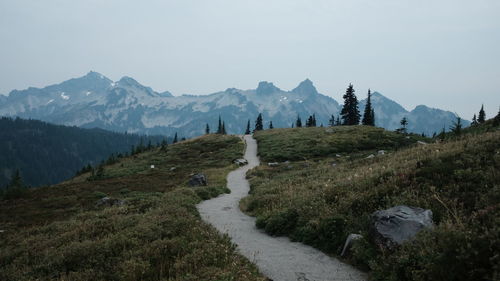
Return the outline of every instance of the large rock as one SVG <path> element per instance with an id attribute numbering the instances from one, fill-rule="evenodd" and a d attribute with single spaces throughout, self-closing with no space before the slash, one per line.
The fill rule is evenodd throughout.
<path id="1" fill-rule="evenodd" d="M 432 215 L 432 211 L 416 207 L 412 207 L 401 205 L 385 210 L 377 211 L 372 214 L 372 225 L 373 237 L 377 245 L 391 249 L 415 237 L 415 236 L 421 229 L 430 228 L 433 226 Z"/>
<path id="2" fill-rule="evenodd" d="M 349 254 L 349 252 L 354 242 L 355 241 L 363 238 L 363 236 L 359 234 L 349 234 L 345 242 L 341 255 L 341 257 L 344 257 Z"/>
<path id="3" fill-rule="evenodd" d="M 205 175 L 201 173 L 196 174 L 192 175 L 191 179 L 189 180 L 188 185 L 193 187 L 194 186 L 206 186 L 207 184 L 207 179 Z"/>
<path id="4" fill-rule="evenodd" d="M 240 166 L 243 166 L 248 164 L 248 161 L 245 159 L 238 159 L 234 160 L 234 163 Z"/>
<path id="5" fill-rule="evenodd" d="M 96 202 L 96 207 L 106 207 L 117 206 L 121 206 L 126 204 L 126 201 L 114 198 L 107 197 L 103 197 Z"/>

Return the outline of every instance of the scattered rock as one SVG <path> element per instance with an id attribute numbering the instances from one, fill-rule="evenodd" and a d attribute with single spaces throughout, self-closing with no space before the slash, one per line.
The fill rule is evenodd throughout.
<path id="1" fill-rule="evenodd" d="M 367 159 L 373 158 L 376 156 L 374 154 L 370 154 L 370 155 L 365 158 Z"/>
<path id="2" fill-rule="evenodd" d="M 408 136 L 406 136 L 406 139 L 410 139 L 410 137 Z"/>
<path id="3" fill-rule="evenodd" d="M 347 254 L 349 253 L 350 249 L 351 248 L 354 241 L 363 238 L 363 236 L 359 234 L 349 234 L 345 242 L 341 255 L 343 257 Z"/>
<path id="4" fill-rule="evenodd" d="M 279 165 L 279 163 L 277 162 L 269 162 L 268 165 L 270 167 L 275 167 Z"/>
<path id="5" fill-rule="evenodd" d="M 427 145 L 428 143 L 421 141 L 417 141 L 417 144 L 422 145 Z"/>
<path id="6" fill-rule="evenodd" d="M 240 166 L 243 166 L 248 164 L 248 161 L 245 159 L 238 159 L 234 160 L 234 163 Z"/>
<path id="7" fill-rule="evenodd" d="M 172 167 L 171 166 L 170 171 L 174 171 L 178 168 L 175 167 Z"/>
<path id="8" fill-rule="evenodd" d="M 288 161 L 284 161 L 283 164 L 290 164 L 290 161 L 286 160 Z"/>
<path id="9" fill-rule="evenodd" d="M 152 165 L 150 166 L 152 170 L 153 169 L 155 168 L 155 165 Z"/>
<path id="10" fill-rule="evenodd" d="M 1 233 L 5 232 L 5 230 L 0 230 L 0 234 Z"/>
<path id="11" fill-rule="evenodd" d="M 106 197 L 102 197 L 104 198 L 99 199 L 96 204 L 96 207 L 106 207 L 117 206 L 121 206 L 126 204 L 126 202 L 127 201 L 114 198 Z"/>
<path id="12" fill-rule="evenodd" d="M 201 173 L 197 173 L 199 174 L 194 174 L 192 175 L 190 181 L 189 179 L 188 185 L 193 187 L 194 186 L 206 186 L 207 184 L 207 179 L 205 175 Z"/>
<path id="13" fill-rule="evenodd" d="M 341 158 L 339 157 L 343 157 L 339 154 L 336 154 L 336 157 Z"/>
<path id="14" fill-rule="evenodd" d="M 289 169 L 293 169 L 293 165 L 289 165 L 285 168 Z"/>
<path id="15" fill-rule="evenodd" d="M 332 163 L 331 166 L 334 167 L 338 165 L 336 163 Z"/>
<path id="16" fill-rule="evenodd" d="M 372 215 L 372 225 L 373 237 L 377 245 L 386 248 L 391 249 L 413 238 L 420 230 L 433 227 L 432 215 L 432 211 L 416 207 L 402 206 L 396 206 L 389 209 L 374 212 Z"/>
<path id="17" fill-rule="evenodd" d="M 333 133 L 336 131 L 332 128 L 326 128 L 325 131 L 327 133 Z"/>
<path id="18" fill-rule="evenodd" d="M 383 155 L 387 152 L 384 150 L 379 150 L 378 153 L 378 155 Z"/>

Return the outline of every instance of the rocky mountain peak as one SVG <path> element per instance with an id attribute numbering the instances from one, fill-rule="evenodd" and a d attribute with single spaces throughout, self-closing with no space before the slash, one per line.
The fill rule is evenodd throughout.
<path id="1" fill-rule="evenodd" d="M 291 91 L 293 92 L 301 94 L 310 95 L 318 94 L 317 90 L 313 84 L 313 83 L 311 80 L 307 79 L 303 81 L 294 89 Z"/>
<path id="2" fill-rule="evenodd" d="M 259 83 L 257 88 L 256 90 L 257 94 L 266 95 L 281 91 L 282 90 L 275 86 L 274 85 L 272 82 L 263 81 Z"/>

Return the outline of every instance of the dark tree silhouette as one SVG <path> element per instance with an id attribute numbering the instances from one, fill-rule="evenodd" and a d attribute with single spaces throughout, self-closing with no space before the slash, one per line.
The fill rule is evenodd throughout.
<path id="1" fill-rule="evenodd" d="M 486 115 L 484 109 L 484 105 L 482 105 L 480 110 L 479 113 L 477 121 L 479 124 L 484 123 L 486 119 Z"/>
<path id="2" fill-rule="evenodd" d="M 262 115 L 260 112 L 255 122 L 255 127 L 254 131 L 258 131 L 263 130 L 263 120 Z"/>
<path id="3" fill-rule="evenodd" d="M 245 132 L 246 135 L 249 135 L 251 133 L 250 128 L 250 120 L 248 120 L 247 125 Z"/>
<path id="4" fill-rule="evenodd" d="M 302 122 L 300 116 L 298 116 L 296 122 L 296 124 L 295 124 L 297 128 L 303 127 L 302 126 Z"/>
<path id="5" fill-rule="evenodd" d="M 178 142 L 178 135 L 176 131 L 173 141 L 174 144 Z"/>
<path id="6" fill-rule="evenodd" d="M 205 129 L 205 134 L 210 134 L 210 130 L 209 125 L 207 122 Z"/>
<path id="7" fill-rule="evenodd" d="M 218 127 L 216 133 L 218 134 L 222 134 L 222 120 L 220 115 L 219 114 Z"/>
<path id="8" fill-rule="evenodd" d="M 362 122 L 363 125 L 373 126 L 375 125 L 374 118 L 374 112 L 371 103 L 371 91 L 369 88 L 368 93 L 368 95 L 367 100 L 364 111 Z"/>
<path id="9" fill-rule="evenodd" d="M 269 125 L 269 129 L 274 129 L 274 127 L 272 121 L 270 121 Z"/>
<path id="10" fill-rule="evenodd" d="M 329 120 L 328 126 L 329 125 L 331 127 L 335 126 L 335 118 L 333 114 L 332 114 Z"/>
<path id="11" fill-rule="evenodd" d="M 360 120 L 360 115 L 358 107 L 358 101 L 352 84 L 349 84 L 349 85 L 343 97 L 344 101 L 344 104 L 342 109 L 341 112 L 343 123 L 343 125 L 358 125 Z"/>

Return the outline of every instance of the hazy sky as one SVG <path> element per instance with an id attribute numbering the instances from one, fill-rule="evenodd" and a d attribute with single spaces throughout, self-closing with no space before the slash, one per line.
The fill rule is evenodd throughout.
<path id="1" fill-rule="evenodd" d="M 99 72 L 114 80 L 127 75 L 158 91 L 168 90 L 177 95 L 185 93 L 206 94 L 232 87 L 244 89 L 255 88 L 260 80 L 272 81 L 281 89 L 292 89 L 302 80 L 310 77 L 319 91 L 340 101 L 347 85 L 352 81 L 360 98 L 364 98 L 369 87 L 397 101 L 410 110 L 419 103 L 450 110 L 470 119 L 484 102 L 488 117 L 497 113 L 500 102 L 500 0 L 494 0 L 191 0 L 135 1 L 113 0 L 0 0 L 0 93 L 6 94 L 13 89 L 24 89 L 30 86 L 41 87 L 86 74 L 90 69 Z"/>

